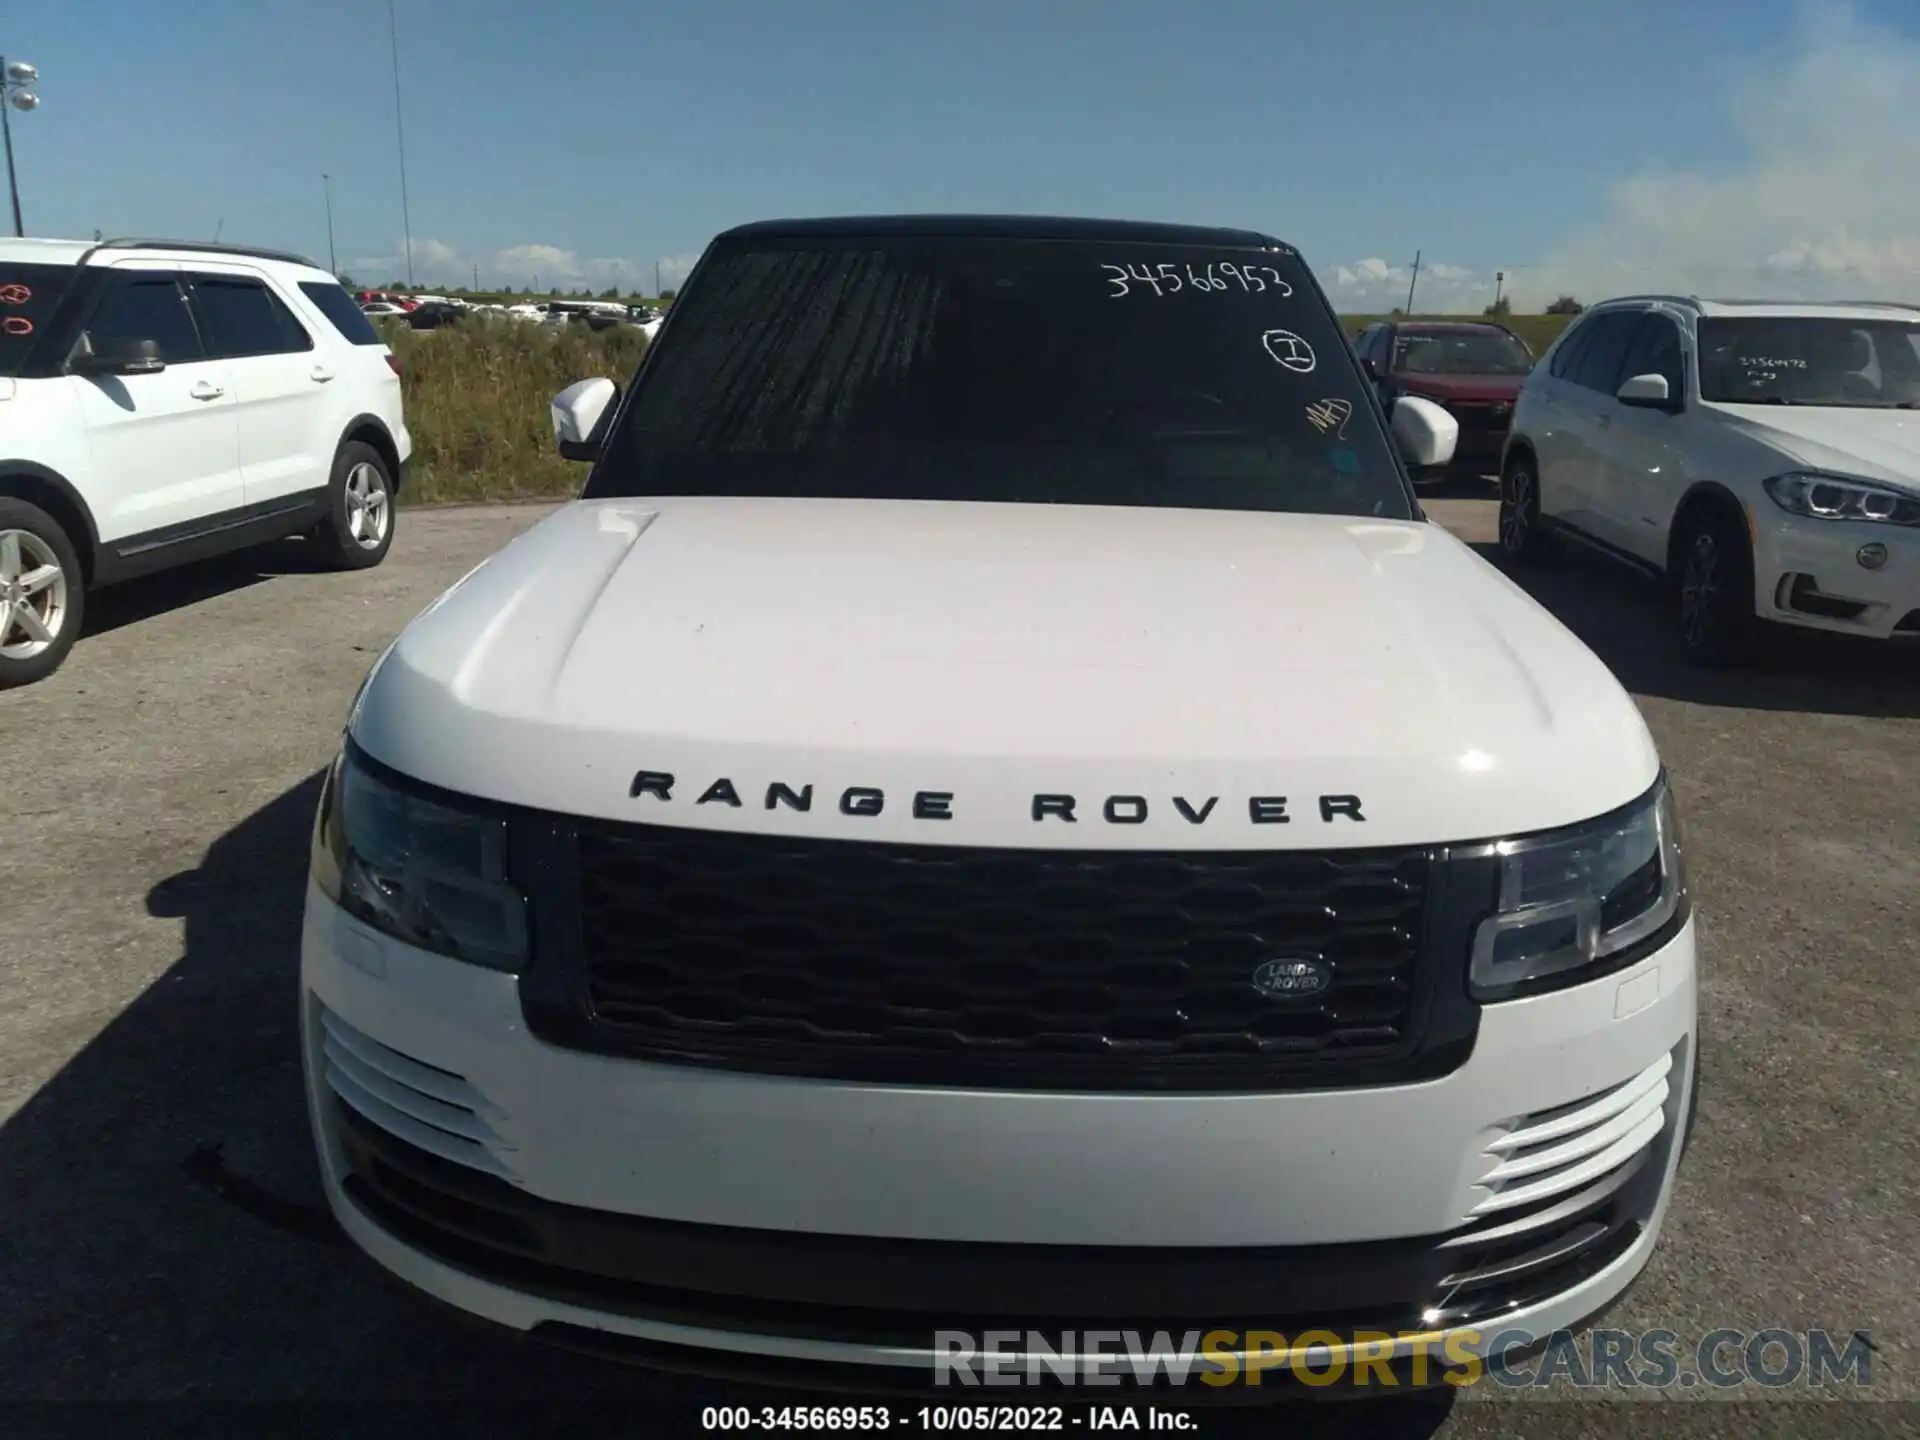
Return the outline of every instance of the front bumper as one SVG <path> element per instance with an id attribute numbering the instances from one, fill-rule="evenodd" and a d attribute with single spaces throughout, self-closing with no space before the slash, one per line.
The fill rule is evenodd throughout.
<path id="1" fill-rule="evenodd" d="M 936 1329 L 1133 1327 L 1456 1333 L 1467 1350 L 1509 1349 L 1603 1309 L 1642 1269 L 1657 1238 L 1691 1106 L 1696 1003 L 1693 928 L 1629 970 L 1564 992 L 1487 1008 L 1472 1058 L 1439 1081 L 1362 1090 L 1231 1096 L 997 1092 L 797 1080 L 652 1065 L 555 1049 L 527 1034 L 514 981 L 379 937 L 312 891 L 302 943 L 307 1090 L 327 1196 L 347 1234 L 400 1279 L 455 1307 L 522 1331 L 559 1332 L 833 1368 L 930 1368 Z M 1590 1198 L 1585 1220 L 1552 1215 Z"/>
<path id="2" fill-rule="evenodd" d="M 1920 532 L 1908 527 L 1868 522 L 1825 521 L 1784 514 L 1763 500 L 1754 538 L 1757 610 L 1762 617 L 1784 623 L 1878 639 L 1920 637 Z M 1881 545 L 1887 551 L 1885 562 L 1872 570 L 1859 563 L 1862 546 Z"/>

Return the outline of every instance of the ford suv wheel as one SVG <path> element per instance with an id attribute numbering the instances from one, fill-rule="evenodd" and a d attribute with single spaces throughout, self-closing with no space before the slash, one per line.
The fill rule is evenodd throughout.
<path id="1" fill-rule="evenodd" d="M 343 445 L 336 459 L 330 490 L 329 514 L 315 534 L 329 563 L 340 569 L 368 568 L 382 562 L 391 544 L 394 525 L 394 487 L 384 458 L 370 446 L 356 441 Z"/>
<path id="2" fill-rule="evenodd" d="M 65 659 L 79 633 L 83 616 L 84 596 L 81 567 L 66 532 L 49 514 L 26 502 L 0 496 L 0 689 L 28 684 L 52 674 Z"/>

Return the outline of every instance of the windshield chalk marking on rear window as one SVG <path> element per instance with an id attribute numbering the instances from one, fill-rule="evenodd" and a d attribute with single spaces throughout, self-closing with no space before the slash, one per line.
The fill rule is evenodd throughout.
<path id="1" fill-rule="evenodd" d="M 1188 262 L 1159 262 L 1143 265 L 1102 264 L 1100 268 L 1108 272 L 1109 283 L 1116 287 L 1108 298 L 1121 299 L 1131 294 L 1133 282 L 1151 287 L 1153 295 L 1164 298 L 1187 290 L 1208 294 L 1233 289 L 1221 275 L 1231 276 L 1243 293 L 1263 293 L 1274 289 L 1280 298 L 1291 298 L 1294 288 L 1272 267 L 1222 261 L 1209 264 L 1203 274 Z"/>
<path id="2" fill-rule="evenodd" d="M 32 297 L 32 290 L 27 285 L 16 283 L 0 284 L 0 303 L 19 305 L 27 303 Z"/>
<path id="3" fill-rule="evenodd" d="M 32 320 L 18 316 L 8 316 L 0 321 L 0 329 L 9 335 L 24 336 L 31 335 L 34 331 Z"/>
<path id="4" fill-rule="evenodd" d="M 1346 427 L 1352 416 L 1352 403 L 1342 398 L 1327 398 L 1309 404 L 1305 410 L 1307 420 L 1323 435 L 1333 430 L 1336 439 L 1344 440 Z"/>
<path id="5" fill-rule="evenodd" d="M 1290 331 L 1282 329 L 1269 329 L 1262 333 L 1261 341 L 1268 354 L 1285 368 L 1301 375 L 1315 370 L 1316 358 L 1311 347 L 1304 339 Z"/>

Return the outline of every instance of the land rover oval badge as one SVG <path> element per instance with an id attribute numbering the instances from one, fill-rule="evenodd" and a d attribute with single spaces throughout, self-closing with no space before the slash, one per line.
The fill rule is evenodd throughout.
<path id="1" fill-rule="evenodd" d="M 1252 973 L 1251 982 L 1255 989 L 1267 996 L 1277 999 L 1303 999 L 1319 995 L 1330 987 L 1332 980 L 1331 972 L 1325 962 L 1315 957 L 1281 956 L 1263 961 Z"/>

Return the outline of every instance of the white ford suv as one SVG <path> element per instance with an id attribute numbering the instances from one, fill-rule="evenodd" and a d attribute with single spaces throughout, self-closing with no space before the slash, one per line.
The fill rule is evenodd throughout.
<path id="1" fill-rule="evenodd" d="M 1334 1330 L 1342 1356 L 1372 1333 L 1503 1354 L 1610 1303 L 1649 1260 L 1678 1165 L 1696 1076 L 1695 936 L 1671 793 L 1640 713 L 1599 659 L 1508 579 L 1420 512 L 1405 464 L 1444 463 L 1453 422 L 1424 400 L 1400 400 L 1390 424 L 1299 253 L 1253 232 L 1087 221 L 942 217 L 760 223 L 715 240 L 622 399 L 611 380 L 582 381 L 554 403 L 563 454 L 594 460 L 582 497 L 533 526 L 414 619 L 367 675 L 318 805 L 300 981 L 307 1089 L 326 1195 L 348 1236 L 384 1267 L 436 1298 L 519 1331 L 655 1364 L 780 1373 L 797 1364 L 909 1385 L 952 1357 L 935 1330 L 991 1319 L 1055 1337 L 999 1351 L 1013 1369 L 1112 1366 L 1088 1331 Z"/>
<path id="2" fill-rule="evenodd" d="M 1525 383 L 1504 455 L 1500 532 L 1501 549 L 1516 561 L 1537 558 L 1559 537 L 1657 573 L 1670 583 L 1686 654 L 1704 665 L 1750 658 L 1763 621 L 1883 639 L 1920 636 L 1920 308 L 1889 304 L 1794 304 L 1643 295 L 1595 306 L 1560 336 Z"/>
<path id="3" fill-rule="evenodd" d="M 334 276 L 297 256 L 230 246 L 147 240 L 76 241 L 0 239 L 0 689 L 41 679 L 61 665 L 81 629 L 87 590 L 194 559 L 295 534 L 310 534 L 328 562 L 349 569 L 379 564 L 392 541 L 393 503 L 411 455 L 396 360 Z"/>

